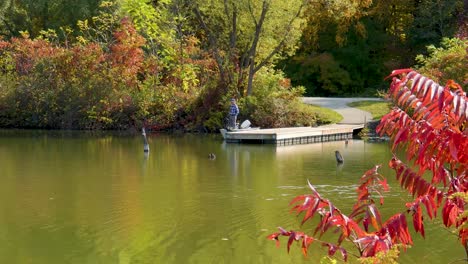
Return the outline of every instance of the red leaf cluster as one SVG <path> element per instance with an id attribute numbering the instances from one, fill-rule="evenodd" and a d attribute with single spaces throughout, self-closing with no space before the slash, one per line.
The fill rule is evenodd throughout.
<path id="1" fill-rule="evenodd" d="M 398 214 L 393 216 L 388 220 L 384 224 L 382 228 L 377 232 L 367 235 L 354 241 L 359 244 L 361 248 L 361 255 L 364 257 L 371 257 L 376 255 L 376 253 L 389 250 L 392 246 L 399 243 L 401 244 L 408 245 L 413 243 L 407 226 L 406 218 L 404 214 Z"/>
<path id="2" fill-rule="evenodd" d="M 138 81 L 136 77 L 138 72 L 140 72 L 144 59 L 144 54 L 142 47 L 145 43 L 145 39 L 138 33 L 132 23 L 127 19 L 123 19 L 121 22 L 120 28 L 114 32 L 114 38 L 116 39 L 116 43 L 110 47 L 111 51 L 110 55 L 110 59 L 114 67 L 116 76 L 119 76 L 124 79 L 127 85 L 135 85 Z"/>
<path id="3" fill-rule="evenodd" d="M 322 242 L 323 246 L 328 246 L 330 255 L 334 254 L 343 241 L 347 240 L 355 244 L 359 251 L 361 257 L 371 257 L 382 251 L 386 251 L 396 244 L 409 245 L 413 243 L 406 220 L 406 214 L 411 214 L 414 229 L 425 238 L 423 207 L 429 219 L 434 219 L 440 206 L 444 226 L 458 228 L 458 235 L 463 246 L 468 250 L 468 239 L 467 218 L 462 215 L 465 209 L 465 200 L 458 193 L 468 194 L 467 166 L 468 162 L 468 132 L 467 128 L 468 104 L 466 94 L 459 85 L 451 81 L 444 87 L 410 69 L 395 70 L 389 77 L 393 78 L 389 93 L 396 106 L 391 112 L 383 117 L 378 128 L 378 133 L 390 136 L 393 142 L 392 150 L 404 148 L 408 160 L 412 160 L 418 169 L 417 171 L 400 160 L 396 155 L 390 160 L 389 165 L 396 173 L 396 178 L 402 188 L 408 191 L 415 199 L 406 204 L 406 211 L 394 215 L 382 224 L 382 219 L 374 200 L 376 194 L 380 199 L 380 204 L 383 205 L 383 192 L 390 189 L 384 177 L 377 172 L 380 164 L 369 170 L 361 177 L 356 204 L 349 216 L 344 214 L 328 200 L 322 197 L 309 182 L 313 194 L 297 196 L 290 204 L 297 214 L 305 212 L 302 224 L 319 214 L 320 220 L 313 234 L 321 236 L 329 230 L 338 231 L 339 235 L 337 245 Z M 303 251 L 306 255 L 308 246 L 317 239 L 298 232 L 287 232 L 280 228 L 281 232 L 270 235 L 270 239 L 278 240 L 278 236 L 289 236 L 288 245 L 288 253 L 293 240 L 303 240 Z M 426 170 L 433 173 L 430 182 L 424 178 Z M 370 231 L 371 226 L 375 231 Z"/>
<path id="4" fill-rule="evenodd" d="M 394 71 L 390 77 L 394 77 L 389 92 L 396 105 L 392 112 L 384 116 L 378 128 L 379 133 L 391 136 L 393 140 L 393 150 L 400 144 L 407 150 L 408 159 L 413 160 L 420 170 L 416 173 L 395 156 L 388 165 L 396 171 L 397 180 L 403 188 L 416 197 L 415 201 L 407 204 L 408 212 L 413 213 L 413 227 L 424 236 L 422 206 L 426 207 L 426 212 L 430 219 L 434 218 L 444 198 L 445 202 L 442 207 L 442 217 L 444 225 L 448 227 L 452 226 L 459 227 L 463 225 L 467 219 L 460 216 L 466 207 L 463 199 L 459 197 L 451 197 L 456 193 L 468 193 L 468 182 L 466 178 L 468 159 L 468 132 L 467 128 L 468 106 L 468 101 L 465 93 L 460 86 L 453 81 L 449 81 L 445 87 L 410 69 Z M 463 245 L 468 248 L 467 241 L 468 237 L 465 229 L 459 229 L 459 236 Z M 432 171 L 432 178 L 430 184 L 422 176 L 426 170 Z M 435 184 L 441 184 L 446 187 L 445 191 L 438 190 Z"/>
<path id="5" fill-rule="evenodd" d="M 279 236 L 284 236 L 288 237 L 287 250 L 289 254 L 290 248 L 294 241 L 301 241 L 301 249 L 304 255 L 307 256 L 309 246 L 315 241 L 319 242 L 324 246 L 328 247 L 328 255 L 332 256 L 339 250 L 341 253 L 344 261 L 347 261 L 348 253 L 344 248 L 334 244 L 325 242 L 318 240 L 313 237 L 307 235 L 302 232 L 288 231 L 280 227 L 277 228 L 281 231 L 272 234 L 267 237 L 268 239 L 276 241 L 276 246 L 280 247 Z"/>

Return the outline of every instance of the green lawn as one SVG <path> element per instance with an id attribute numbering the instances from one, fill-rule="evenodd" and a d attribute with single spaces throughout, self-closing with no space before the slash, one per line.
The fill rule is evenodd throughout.
<path id="1" fill-rule="evenodd" d="M 381 119 L 384 115 L 390 112 L 392 104 L 389 102 L 368 101 L 360 101 L 358 102 L 353 102 L 348 104 L 348 106 L 357 108 L 371 113 L 373 117 L 373 120 L 377 120 Z"/>
<path id="2" fill-rule="evenodd" d="M 343 116 L 333 110 L 332 110 L 328 108 L 324 108 L 319 106 L 307 104 L 303 106 L 306 107 L 311 111 L 317 114 L 318 118 L 318 123 L 323 124 L 333 123 L 337 123 L 343 119 Z"/>

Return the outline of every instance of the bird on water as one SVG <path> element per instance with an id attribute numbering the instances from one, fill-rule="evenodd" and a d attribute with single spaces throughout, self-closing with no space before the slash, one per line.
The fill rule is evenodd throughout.
<path id="1" fill-rule="evenodd" d="M 341 154 L 337 149 L 335 152 L 335 156 L 337 163 L 341 164 L 342 162 L 343 164 L 344 160 Z"/>
<path id="2" fill-rule="evenodd" d="M 211 161 L 212 160 L 216 159 L 216 155 L 213 153 L 209 153 L 208 157 Z"/>

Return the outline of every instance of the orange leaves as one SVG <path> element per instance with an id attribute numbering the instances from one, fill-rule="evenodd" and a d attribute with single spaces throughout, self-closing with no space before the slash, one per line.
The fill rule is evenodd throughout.
<path id="1" fill-rule="evenodd" d="M 137 78 L 137 73 L 141 71 L 144 59 L 144 54 L 142 47 L 145 43 L 145 39 L 140 35 L 138 33 L 134 27 L 128 19 L 123 19 L 118 30 L 114 32 L 114 38 L 118 41 L 110 47 L 111 53 L 109 54 L 115 74 L 124 80 L 127 85 L 136 86 L 138 81 Z"/>
<path id="2" fill-rule="evenodd" d="M 6 41 L 0 40 L 0 50 L 7 48 L 10 46 L 10 43 Z"/>

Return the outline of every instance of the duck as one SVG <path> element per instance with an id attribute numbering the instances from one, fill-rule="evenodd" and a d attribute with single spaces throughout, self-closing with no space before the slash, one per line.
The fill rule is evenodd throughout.
<path id="1" fill-rule="evenodd" d="M 208 156 L 209 159 L 212 160 L 216 159 L 216 155 L 213 153 L 209 153 Z"/>

